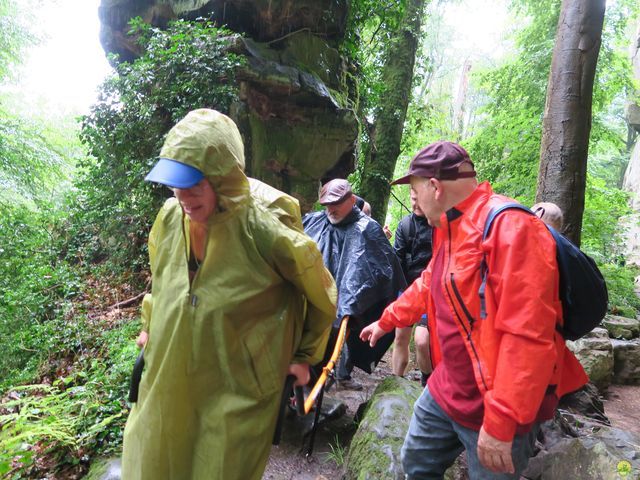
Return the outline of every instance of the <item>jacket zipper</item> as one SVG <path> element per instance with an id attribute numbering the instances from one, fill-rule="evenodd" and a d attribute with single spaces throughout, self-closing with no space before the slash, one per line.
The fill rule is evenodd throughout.
<path id="1" fill-rule="evenodd" d="M 468 330 L 454 307 L 453 310 L 454 315 L 462 327 L 466 335 L 477 363 L 480 376 L 485 389 L 488 390 L 488 389 L 482 370 L 482 366 L 476 349 L 471 337 L 471 331 L 474 321 L 472 317 L 468 311 L 456 286 L 453 273 L 450 273 L 451 285 L 457 300 L 463 310 L 469 321 L 470 328 Z M 448 239 L 447 237 L 449 255 L 447 260 L 447 271 L 449 271 L 451 259 L 451 230 L 450 225 L 447 221 L 448 233 Z M 450 303 L 454 306 L 454 302 L 445 280 L 444 282 L 445 286 Z"/>
<path id="2" fill-rule="evenodd" d="M 192 293 L 194 284 L 199 276 L 201 268 L 206 256 L 206 252 L 208 243 L 209 230 L 207 230 L 205 242 L 205 255 L 200 263 L 199 261 L 198 269 L 189 284 L 189 303 L 192 307 L 196 307 L 199 299 L 196 295 Z M 187 235 L 190 235 L 190 232 L 188 232 L 184 225 L 184 219 L 182 223 L 183 235 L 185 245 L 189 244 L 189 250 L 187 253 L 187 266 L 188 264 L 189 255 L 193 254 L 195 259 L 195 253 L 192 248 L 190 237 L 187 243 Z"/>
<path id="3" fill-rule="evenodd" d="M 473 325 L 475 321 L 474 319 L 466 307 L 464 303 L 461 295 L 458 289 L 454 279 L 454 274 L 450 273 L 451 284 L 454 293 L 468 321 L 470 326 L 468 334 L 469 336 L 473 328 Z"/>

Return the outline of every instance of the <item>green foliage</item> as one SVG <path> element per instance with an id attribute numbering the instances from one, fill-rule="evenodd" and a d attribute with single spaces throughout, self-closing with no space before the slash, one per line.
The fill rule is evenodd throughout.
<path id="1" fill-rule="evenodd" d="M 383 56 L 385 44 L 390 41 L 391 36 L 400 23 L 405 6 L 406 0 L 399 1 L 395 0 L 359 0 L 353 2 L 350 8 L 345 40 L 341 46 L 343 54 L 355 64 L 359 81 L 360 111 L 370 115 L 373 108 L 380 103 L 379 98 L 384 88 L 380 76 L 384 60 Z"/>
<path id="2" fill-rule="evenodd" d="M 143 179 L 155 161 L 167 131 L 191 109 L 207 107 L 228 113 L 231 103 L 237 98 L 233 70 L 241 64 L 238 57 L 228 51 L 230 33 L 207 22 L 176 21 L 164 31 L 147 26 L 139 19 L 132 22 L 132 34 L 136 35 L 144 54 L 132 63 L 121 63 L 116 66 L 116 74 L 102 84 L 99 100 L 83 120 L 81 137 L 93 157 L 81 164 L 77 190 L 69 199 L 71 218 L 68 228 L 68 256 L 90 264 L 109 259 L 112 267 L 137 270 L 146 266 L 145 245 L 149 226 L 168 191 L 145 183 Z"/>
<path id="3" fill-rule="evenodd" d="M 327 453 L 326 458 L 327 461 L 333 461 L 336 465 L 340 467 L 344 465 L 345 463 L 347 452 L 347 447 L 340 442 L 340 438 L 336 435 L 333 442 L 329 444 L 330 452 Z"/>
<path id="4" fill-rule="evenodd" d="M 0 201 L 9 202 L 23 201 L 34 202 L 51 200 L 55 189 L 66 180 L 66 173 L 68 162 L 68 155 L 64 150 L 63 139 L 57 139 L 55 130 L 46 126 L 44 122 L 33 119 L 29 120 L 0 109 L 0 172 L 0 184 L 3 188 L 0 194 Z"/>
<path id="5" fill-rule="evenodd" d="M 18 64 L 23 56 L 24 50 L 30 45 L 34 43 L 35 39 L 28 29 L 26 25 L 25 17 L 28 13 L 23 9 L 24 5 L 20 5 L 14 0 L 0 0 L 0 82 L 5 80 L 11 76 L 12 68 Z"/>
<path id="6" fill-rule="evenodd" d="M 587 185 L 585 195 L 585 209 L 582 230 L 583 239 L 580 247 L 588 253 L 599 263 L 618 261 L 621 257 L 622 227 L 620 223 L 620 218 L 632 212 L 628 204 L 629 195 L 616 187 L 607 185 L 606 180 L 590 174 L 587 178 Z"/>
<path id="7" fill-rule="evenodd" d="M 33 332 L 39 325 L 63 315 L 69 305 L 68 301 L 78 293 L 80 287 L 78 277 L 65 263 L 57 258 L 53 233 L 61 214 L 52 208 L 30 209 L 24 205 L 0 203 L 0 380 L 0 388 L 7 382 L 26 380 L 33 375 L 39 361 L 45 356 L 38 338 L 33 337 Z"/>
<path id="8" fill-rule="evenodd" d="M 547 0 L 537 1 L 522 0 L 512 2 L 512 8 L 529 22 L 515 34 L 514 42 L 516 50 L 511 58 L 497 68 L 481 71 L 473 77 L 477 87 L 487 96 L 484 106 L 480 108 L 480 118 L 473 137 L 467 141 L 468 149 L 476 164 L 480 177 L 491 181 L 495 190 L 517 198 L 527 204 L 532 204 L 535 197 L 535 192 L 541 136 L 542 116 L 545 102 L 547 78 L 549 74 L 560 5 L 560 0 Z"/>
<path id="9" fill-rule="evenodd" d="M 77 357 L 74 370 L 68 375 L 59 378 L 50 385 L 42 384 L 12 388 L 7 396 L 9 400 L 0 405 L 0 476 L 6 475 L 10 478 L 39 477 L 44 473 L 42 465 L 47 464 L 46 459 L 55 465 L 53 473 L 87 463 L 92 455 L 111 455 L 121 448 L 123 430 L 128 410 L 125 401 L 130 369 L 138 352 L 131 337 L 141 328 L 138 322 L 127 323 L 102 335 L 100 331 L 104 326 L 85 328 L 89 325 L 81 321 L 68 324 L 86 327 L 72 332 L 66 329 L 51 330 L 55 338 L 49 343 L 63 346 L 62 336 L 69 335 L 87 346 L 92 345 L 92 352 L 100 352 L 99 358 L 88 355 Z"/>
<path id="10" fill-rule="evenodd" d="M 513 56 L 501 66 L 481 72 L 475 76 L 476 86 L 488 96 L 481 112 L 482 116 L 469 143 L 470 154 L 475 160 L 481 177 L 490 180 L 496 190 L 517 198 L 530 205 L 534 199 L 538 168 L 542 120 L 554 41 L 560 9 L 560 0 L 512 0 L 512 9 L 525 26 L 516 32 L 514 39 L 516 50 Z M 625 30 L 631 14 L 639 8 L 628 0 L 607 6 L 593 99 L 593 121 L 590 146 L 590 163 L 599 160 L 592 157 L 594 153 L 606 151 L 613 153 L 612 157 L 621 158 L 627 126 L 616 117 L 623 106 L 611 102 L 630 92 L 632 84 L 630 66 L 627 59 Z M 590 169 L 590 174 L 598 174 L 602 169 Z M 609 161 L 601 155 L 600 160 Z"/>
<path id="11" fill-rule="evenodd" d="M 634 292 L 634 279 L 640 275 L 640 269 L 636 267 L 628 267 L 610 263 L 605 264 L 601 264 L 600 267 L 607 284 L 609 293 L 609 309 L 611 313 L 631 318 L 635 318 L 640 310 L 640 297 Z"/>

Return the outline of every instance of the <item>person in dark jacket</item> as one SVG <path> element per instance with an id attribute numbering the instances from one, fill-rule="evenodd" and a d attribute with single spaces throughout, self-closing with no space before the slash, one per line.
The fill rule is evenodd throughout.
<path id="1" fill-rule="evenodd" d="M 426 267 L 432 256 L 432 228 L 428 223 L 416 200 L 415 192 L 411 189 L 410 200 L 413 213 L 403 217 L 399 223 L 395 234 L 394 245 L 395 252 L 399 260 L 408 285 L 418 278 Z M 421 382 L 424 387 L 432 368 L 429 356 L 429 335 L 427 327 L 427 318 L 425 313 L 417 325 L 414 336 L 416 351 L 417 362 L 421 372 Z M 403 376 L 408 365 L 409 353 L 409 344 L 412 327 L 396 328 L 392 362 L 392 370 L 395 375 Z"/>
<path id="2" fill-rule="evenodd" d="M 343 179 L 335 179 L 323 185 L 318 202 L 326 208 L 322 211 L 309 213 L 303 218 L 304 230 L 317 243 L 325 264 L 335 279 L 338 290 L 338 309 L 334 329 L 334 334 L 344 316 L 350 316 L 348 327 L 351 332 L 343 349 L 336 377 L 339 388 L 358 390 L 363 387 L 350 376 L 354 365 L 369 374 L 393 342 L 393 331 L 374 349 L 359 339 L 358 334 L 363 327 L 378 319 L 385 307 L 395 299 L 407 287 L 400 264 L 380 225 L 356 206 L 356 198 L 348 181 Z M 328 352 L 332 351 L 333 345 L 330 339 Z"/>

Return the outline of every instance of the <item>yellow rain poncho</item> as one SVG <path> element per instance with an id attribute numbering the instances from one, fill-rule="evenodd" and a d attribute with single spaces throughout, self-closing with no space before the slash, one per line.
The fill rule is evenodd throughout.
<path id="1" fill-rule="evenodd" d="M 158 214 L 149 238 L 152 292 L 144 301 L 145 327 L 150 335 L 145 350 L 145 368 L 140 385 L 138 401 L 132 408 L 124 433 L 123 480 L 149 479 L 243 480 L 260 479 L 268 458 L 277 415 L 279 400 L 289 363 L 318 363 L 322 358 L 335 312 L 336 287 L 314 242 L 303 234 L 297 200 L 245 175 L 243 145 L 235 123 L 216 111 L 203 109 L 191 112 L 170 131 L 160 155 L 196 167 L 205 174 L 217 195 L 219 210 L 208 219 L 208 236 L 204 258 L 191 285 L 188 278 L 189 221 L 175 198 L 167 201 Z"/>

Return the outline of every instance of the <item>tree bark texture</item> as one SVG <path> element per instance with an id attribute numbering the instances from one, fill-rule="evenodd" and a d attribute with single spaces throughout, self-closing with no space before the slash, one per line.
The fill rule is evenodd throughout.
<path id="1" fill-rule="evenodd" d="M 370 139 L 368 153 L 365 158 L 360 193 L 371 205 L 373 216 L 380 224 L 384 224 L 389 196 L 391 181 L 399 153 L 405 119 L 411 95 L 412 80 L 421 24 L 426 4 L 426 0 L 407 0 L 403 17 L 398 29 L 392 40 L 388 43 L 381 77 L 384 87 L 380 106 L 376 113 L 374 129 Z"/>
<path id="2" fill-rule="evenodd" d="M 545 105 L 536 201 L 546 201 L 556 203 L 564 213 L 564 234 L 579 246 L 584 206 L 589 137 L 591 126 L 592 96 L 596 66 L 600 47 L 606 0 L 563 0 L 558 24 Z"/>

